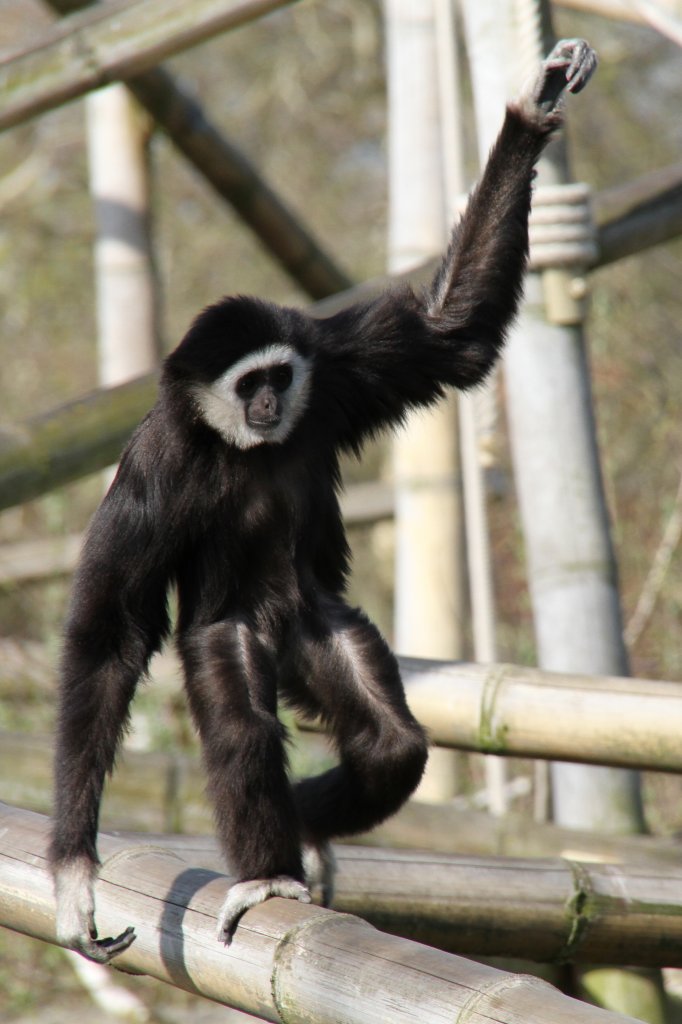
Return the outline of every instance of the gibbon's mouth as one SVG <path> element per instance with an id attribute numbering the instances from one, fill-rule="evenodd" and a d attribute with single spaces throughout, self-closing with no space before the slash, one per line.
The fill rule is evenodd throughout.
<path id="1" fill-rule="evenodd" d="M 281 417 L 265 420 L 261 420 L 253 418 L 249 419 L 249 426 L 262 432 L 267 432 L 273 430 L 279 426 L 281 422 Z"/>

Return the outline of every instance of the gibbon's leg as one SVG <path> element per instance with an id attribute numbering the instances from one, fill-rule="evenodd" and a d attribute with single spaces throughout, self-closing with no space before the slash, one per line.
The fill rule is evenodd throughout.
<path id="1" fill-rule="evenodd" d="M 375 627 L 360 611 L 349 608 L 340 599 L 330 598 L 321 606 L 319 618 L 301 624 L 301 634 L 291 646 L 291 663 L 286 665 L 282 688 L 289 700 L 306 712 L 320 712 L 334 740 L 340 756 L 340 765 L 320 775 L 300 782 L 293 788 L 304 840 L 324 848 L 329 837 L 350 835 L 371 829 L 399 809 L 419 783 L 426 762 L 427 748 L 425 733 L 407 707 L 396 659 Z"/>
<path id="2" fill-rule="evenodd" d="M 272 652 L 243 621 L 227 621 L 204 627 L 182 637 L 179 644 L 185 668 L 190 707 L 200 733 L 208 779 L 208 791 L 214 805 L 217 835 L 238 880 L 230 889 L 218 917 L 218 939 L 229 943 L 240 916 L 249 908 L 274 895 L 310 902 L 310 894 L 303 882 L 299 821 L 286 771 L 284 731 L 276 715 L 276 665 Z"/>

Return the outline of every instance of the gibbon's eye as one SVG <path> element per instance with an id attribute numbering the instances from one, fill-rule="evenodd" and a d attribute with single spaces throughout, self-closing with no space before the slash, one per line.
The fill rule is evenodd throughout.
<path id="1" fill-rule="evenodd" d="M 262 373 L 259 371 L 253 371 L 246 374 L 238 380 L 235 389 L 238 396 L 243 399 L 248 399 L 253 397 L 256 391 L 262 382 Z"/>
<path id="2" fill-rule="evenodd" d="M 273 367 L 270 374 L 270 380 L 274 389 L 279 392 L 283 392 L 287 390 L 292 383 L 293 375 L 292 367 L 288 364 L 284 364 Z"/>

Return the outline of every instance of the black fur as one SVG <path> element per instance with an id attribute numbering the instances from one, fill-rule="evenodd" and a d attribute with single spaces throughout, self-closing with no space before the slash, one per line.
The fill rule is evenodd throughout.
<path id="1" fill-rule="evenodd" d="M 137 681 L 170 630 L 165 595 L 174 582 L 180 599 L 176 642 L 184 664 L 189 703 L 201 736 L 220 840 L 240 880 L 286 875 L 302 880 L 301 843 L 367 830 L 395 811 L 417 786 L 427 756 L 424 733 L 407 708 L 395 658 L 371 622 L 343 602 L 349 555 L 337 499 L 339 452 L 356 451 L 377 431 L 400 423 L 410 408 L 435 402 L 449 385 L 465 389 L 483 380 L 495 362 L 519 301 L 527 252 L 527 226 L 534 164 L 561 117 L 529 108 L 509 107 L 501 134 L 431 288 L 421 295 L 401 289 L 322 321 L 250 298 L 228 298 L 203 311 L 165 365 L 157 404 L 136 431 L 121 460 L 116 479 L 93 520 L 75 580 L 63 651 L 56 765 L 56 803 L 51 859 L 55 871 L 74 861 L 97 863 L 96 834 L 102 785 L 113 764 Z M 212 382 L 241 358 L 272 344 L 288 344 L 311 362 L 311 388 L 304 412 L 284 442 L 243 449 L 230 444 L 204 421 L 192 387 Z M 278 694 L 305 714 L 322 716 L 336 744 L 341 764 L 323 775 L 292 786 L 287 777 L 283 732 L 276 715 Z"/>

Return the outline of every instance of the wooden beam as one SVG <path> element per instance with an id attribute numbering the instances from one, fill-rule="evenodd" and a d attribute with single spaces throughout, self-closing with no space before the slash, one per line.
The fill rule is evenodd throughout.
<path id="1" fill-rule="evenodd" d="M 71 481 L 101 469 L 115 461 L 132 429 L 154 402 L 154 379 L 145 377 L 116 389 L 99 391 L 12 428 L 0 428 L 0 510 L 29 500 Z M 598 228 L 600 254 L 595 268 L 682 234 L 682 172 L 678 164 L 596 197 L 596 209 L 606 211 L 607 218 Z M 366 301 L 393 284 L 399 285 L 410 283 L 417 287 L 431 278 L 435 261 L 429 261 L 408 274 L 376 279 L 337 293 L 315 303 L 310 309 L 313 315 L 325 317 L 355 302 Z M 292 267 L 300 256 L 299 271 L 309 264 L 313 276 L 317 276 L 315 260 L 308 264 L 298 243 L 294 243 Z M 385 494 L 376 493 L 376 517 L 386 517 L 390 512 Z M 323 286 L 341 284 L 340 278 L 329 277 L 322 264 L 317 264 L 324 279 Z M 174 113 L 169 109 L 168 123 L 184 119 L 181 107 Z M 358 519 L 369 518 L 371 513 L 357 512 Z M 194 134 L 187 125 L 187 137 Z M 231 173 L 225 164 L 225 174 L 229 177 Z M 619 207 L 619 214 L 608 213 Z"/>
<path id="2" fill-rule="evenodd" d="M 598 256 L 592 269 L 600 267 L 674 239 L 682 235 L 682 162 L 657 170 L 618 187 L 595 196 L 595 216 L 602 221 L 598 228 Z"/>
<path id="3" fill-rule="evenodd" d="M 116 462 L 133 428 L 154 403 L 156 391 L 156 376 L 150 375 L 104 391 L 97 391 L 14 427 L 0 429 L 0 509 L 27 501 L 59 486 L 88 475 Z"/>
<path id="4" fill-rule="evenodd" d="M 237 214 L 296 283 L 313 299 L 320 299 L 351 287 L 351 280 L 319 243 L 313 233 L 279 196 L 241 150 L 217 128 L 200 104 L 177 79 L 161 66 L 135 75 L 126 82 L 129 89 L 171 141 L 222 199 L 229 203 Z M 90 0 L 45 0 L 58 13 L 67 14 L 90 7 Z"/>
<path id="5" fill-rule="evenodd" d="M 65 536 L 58 535 L 4 544 L 0 545 L 0 586 L 50 579 L 68 575 L 73 571 L 83 539 L 82 534 L 73 534 Z"/>
<path id="6" fill-rule="evenodd" d="M 508 974 L 408 940 L 381 933 L 357 918 L 289 900 L 272 899 L 244 914 L 230 947 L 215 940 L 215 913 L 223 898 L 229 880 L 213 871 L 192 867 L 172 853 L 149 844 L 102 836 L 100 846 L 103 864 L 97 891 L 97 918 L 100 934 L 116 934 L 132 922 L 136 927 L 137 941 L 116 960 L 121 969 L 150 975 L 175 986 L 267 1019 L 295 1024 L 334 1024 L 386 1020 L 396 1024 L 438 1024 L 445 1019 L 463 1024 L 475 1018 L 479 1024 L 516 1024 L 520 1019 L 531 1024 L 607 1024 L 632 1020 L 568 998 L 537 978 Z M 45 862 L 49 819 L 4 805 L 0 807 L 0 924 L 49 942 L 55 942 L 52 886 Z"/>
<path id="7" fill-rule="evenodd" d="M 397 814 L 358 841 L 364 844 L 427 849 L 432 852 L 481 855 L 500 854 L 516 857 L 565 856 L 614 862 L 655 863 L 680 861 L 680 844 L 671 838 L 644 836 L 617 836 L 565 829 L 552 824 L 531 822 L 525 814 L 510 813 L 502 817 L 449 804 L 427 804 L 412 799 Z M 101 815 L 107 829 L 212 834 L 213 827 L 212 811 L 205 794 L 205 774 L 197 757 L 181 752 L 143 752 L 124 749 L 111 778 L 107 782 Z M 0 736 L 0 799 L 44 814 L 51 810 L 53 741 L 49 736 L 2 732 Z M 29 679 L 22 688 L 34 699 L 46 700 L 46 687 Z M 13 698 L 6 690 L 5 680 L 0 676 L 0 697 Z M 168 688 L 179 685 L 177 675 L 164 681 Z M 160 683 L 154 668 L 152 686 Z M 2 646 L 0 653 L 7 660 L 7 652 Z M 54 693 L 54 675 L 49 676 Z"/>
<path id="8" fill-rule="evenodd" d="M 522 666 L 448 663 L 402 657 L 401 668 L 411 709 L 427 730 L 434 743 L 459 749 L 506 755 L 644 769 L 682 771 L 682 746 L 679 741 L 679 724 L 682 719 L 682 683 L 554 672 Z"/>
<path id="9" fill-rule="evenodd" d="M 682 966 L 682 866 L 678 864 L 622 864 L 575 859 L 569 852 L 557 859 L 450 856 L 424 852 L 337 845 L 334 851 L 337 867 L 333 909 L 359 916 L 382 929 L 459 955 L 521 957 L 540 963 L 601 963 L 646 966 Z M 212 836 L 157 835 L 144 840 L 172 852 L 192 866 L 222 872 L 225 866 L 216 841 Z M 128 835 L 129 841 L 140 841 L 140 836 Z"/>
<path id="10" fill-rule="evenodd" d="M 217 129 L 198 102 L 165 69 L 157 68 L 129 80 L 126 84 L 134 96 L 166 134 L 172 143 L 200 173 L 219 196 L 227 201 L 289 275 L 311 299 L 320 299 L 352 287 L 352 280 L 332 259 L 302 220 L 286 204 L 241 150 Z"/>
<path id="11" fill-rule="evenodd" d="M 645 18 L 636 9 L 629 0 L 555 0 L 558 6 L 584 13 L 594 14 L 611 19 L 632 22 L 636 24 L 646 24 Z"/>
<path id="12" fill-rule="evenodd" d="M 70 575 L 75 568 L 84 537 L 83 533 L 43 537 L 0 545 L 0 586 L 51 579 Z M 364 526 L 391 519 L 393 515 L 394 493 L 390 483 L 381 481 L 369 481 L 349 485 L 341 495 L 341 511 L 347 526 Z"/>
<path id="13" fill-rule="evenodd" d="M 561 673 L 515 665 L 442 662 L 400 657 L 399 661 L 410 707 L 435 745 L 484 753 L 655 770 L 682 772 L 682 746 L 679 742 L 679 724 L 682 719 L 682 682 L 675 682 Z M 300 723 L 303 729 L 320 729 L 315 723 Z"/>
<path id="14" fill-rule="evenodd" d="M 38 44 L 0 65 L 0 90 L 4 98 L 0 114 L 0 130 L 6 129 L 76 98 L 103 85 L 128 78 L 154 66 L 164 59 L 189 48 L 221 32 L 234 29 L 294 2 L 294 0 L 117 0 L 105 5 L 95 5 L 92 10 L 72 15 L 46 32 Z"/>

